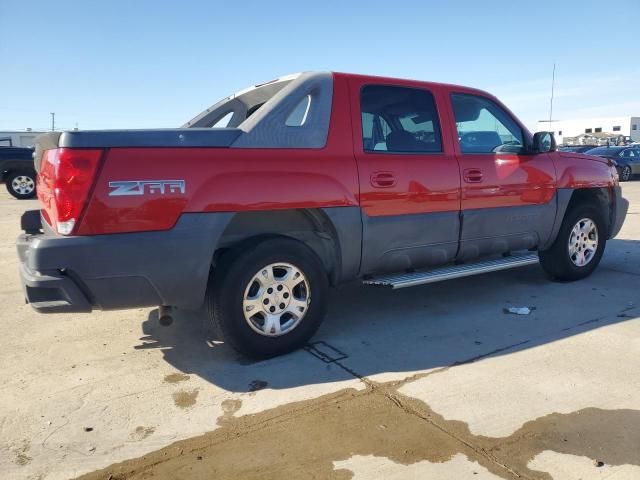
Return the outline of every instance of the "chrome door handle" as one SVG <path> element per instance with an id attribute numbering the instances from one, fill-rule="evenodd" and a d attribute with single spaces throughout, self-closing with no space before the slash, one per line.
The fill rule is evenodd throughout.
<path id="1" fill-rule="evenodd" d="M 481 182 L 483 179 L 483 174 L 481 170 L 476 168 L 471 168 L 473 169 L 465 169 L 463 173 L 463 177 L 466 183 L 474 183 Z"/>
<path id="2" fill-rule="evenodd" d="M 396 180 L 395 175 L 391 172 L 374 172 L 371 176 L 370 181 L 372 186 L 379 188 L 388 188 L 392 187 L 396 185 Z"/>

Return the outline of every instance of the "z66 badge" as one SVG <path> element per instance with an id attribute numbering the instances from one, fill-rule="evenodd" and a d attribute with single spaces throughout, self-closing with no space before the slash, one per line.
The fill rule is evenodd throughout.
<path id="1" fill-rule="evenodd" d="M 114 190 L 109 192 L 109 196 L 137 196 L 147 194 L 158 194 L 163 195 L 169 193 L 179 193 L 184 194 L 186 190 L 186 185 L 184 180 L 140 180 L 138 181 L 110 181 L 108 186 Z"/>

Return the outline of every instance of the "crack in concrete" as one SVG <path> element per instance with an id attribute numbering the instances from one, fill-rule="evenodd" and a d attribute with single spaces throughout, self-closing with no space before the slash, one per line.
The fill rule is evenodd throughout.
<path id="1" fill-rule="evenodd" d="M 423 414 L 416 409 L 410 407 L 402 401 L 403 395 L 396 392 L 395 393 L 388 392 L 387 396 L 389 399 L 406 413 L 421 419 L 429 423 L 440 431 L 453 438 L 475 452 L 478 455 L 483 457 L 489 461 L 502 468 L 517 478 L 531 478 L 521 474 L 504 463 L 499 461 L 496 457 L 492 455 L 484 449 L 476 446 L 470 442 L 450 431 L 442 425 L 434 421 L 428 416 Z"/>
<path id="2" fill-rule="evenodd" d="M 338 366 L 348 373 L 364 383 L 369 387 L 371 394 L 381 394 L 392 402 L 396 407 L 400 409 L 405 413 L 413 416 L 427 422 L 440 431 L 506 471 L 518 478 L 527 478 L 517 472 L 494 457 L 484 450 L 475 446 L 424 415 L 416 409 L 409 407 L 402 399 L 406 397 L 399 393 L 397 389 L 408 383 L 424 378 L 430 374 L 439 373 L 447 370 L 458 365 L 468 364 L 494 354 L 503 352 L 512 348 L 528 343 L 529 340 L 504 347 L 496 349 L 488 353 L 476 356 L 466 360 L 454 363 L 448 366 L 439 368 L 424 374 L 416 374 L 400 381 L 393 382 L 392 386 L 388 385 L 387 387 L 364 376 L 359 374 L 352 369 L 342 364 L 340 360 L 333 363 Z"/>

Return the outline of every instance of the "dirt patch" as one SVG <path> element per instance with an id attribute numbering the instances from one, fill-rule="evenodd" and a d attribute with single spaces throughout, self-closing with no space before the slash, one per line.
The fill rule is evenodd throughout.
<path id="1" fill-rule="evenodd" d="M 224 412 L 222 417 L 218 418 L 217 423 L 218 425 L 222 425 L 233 419 L 234 414 L 240 409 L 242 405 L 242 401 L 238 399 L 229 399 L 223 401 L 221 405 L 223 412 Z"/>
<path id="2" fill-rule="evenodd" d="M 25 440 L 22 445 L 14 450 L 15 456 L 14 462 L 18 465 L 22 466 L 26 465 L 32 461 L 32 457 L 27 454 L 31 446 L 29 441 Z"/>
<path id="3" fill-rule="evenodd" d="M 394 392 L 392 395 L 397 398 L 403 408 L 444 430 L 466 444 L 473 446 L 474 450 L 501 465 L 507 470 L 526 478 L 552 480 L 549 474 L 528 469 L 528 464 L 538 454 L 546 450 L 591 458 L 594 462 L 594 477 L 597 473 L 597 462 L 601 461 L 609 465 L 640 465 L 640 411 L 623 409 L 619 410 L 606 410 L 594 408 L 588 408 L 567 414 L 554 413 L 526 423 L 509 437 L 495 438 L 471 434 L 466 423 L 453 420 L 446 420 L 419 400 L 405 397 Z"/>
<path id="4" fill-rule="evenodd" d="M 128 461 L 105 470 L 81 477 L 85 479 L 105 479 L 111 475 L 117 479 L 139 479 L 151 476 L 156 479 L 188 478 L 192 480 L 205 479 L 330 478 L 350 479 L 351 473 L 347 471 L 334 471 L 332 461 L 345 460 L 356 454 L 384 456 L 405 464 L 425 459 L 441 462 L 461 451 L 469 456 L 473 455 L 473 451 L 427 423 L 416 421 L 415 417 L 408 415 L 384 395 L 349 390 L 335 394 L 239 418 L 229 417 L 220 428 L 206 435 L 183 441 L 139 459 Z M 229 404 L 227 413 L 237 406 Z"/>
<path id="5" fill-rule="evenodd" d="M 183 390 L 173 393 L 173 397 L 175 405 L 181 408 L 187 408 L 191 407 L 196 404 L 196 400 L 199 392 L 197 389 L 194 389 L 189 391 Z"/>
<path id="6" fill-rule="evenodd" d="M 155 427 L 149 427 L 139 426 L 131 433 L 130 438 L 135 441 L 139 441 L 143 440 L 153 434 L 155 430 Z"/>
<path id="7" fill-rule="evenodd" d="M 24 466 L 31 462 L 32 458 L 25 453 L 21 452 L 19 452 L 18 454 L 17 452 L 15 463 L 19 465 Z"/>
<path id="8" fill-rule="evenodd" d="M 164 382 L 172 384 L 180 383 L 181 382 L 188 381 L 190 378 L 190 376 L 185 374 L 178 373 L 175 373 L 167 375 L 164 378 Z"/>
<path id="9" fill-rule="evenodd" d="M 597 469 L 603 463 L 609 465 L 640 465 L 640 411 L 632 410 L 605 410 L 594 408 L 589 408 L 567 414 L 552 414 L 526 423 L 510 437 L 503 439 L 478 438 L 480 445 L 484 445 L 490 453 L 511 463 L 518 471 L 527 473 L 536 478 L 542 478 L 551 480 L 551 476 L 529 470 L 526 465 L 538 454 L 545 450 L 550 450 L 560 453 L 588 457 L 594 461 L 594 478 L 597 474 Z"/>
<path id="10" fill-rule="evenodd" d="M 400 395 L 396 390 L 398 383 L 379 385 L 369 382 L 366 390 L 358 392 L 350 389 L 315 399 L 286 405 L 253 415 L 234 417 L 241 405 L 240 400 L 226 400 L 222 405 L 224 413 L 218 429 L 205 435 L 182 441 L 138 459 L 130 460 L 82 477 L 86 480 L 97 480 L 111 477 L 116 480 L 189 478 L 193 480 L 210 479 L 352 478 L 350 470 L 333 470 L 333 462 L 348 459 L 356 455 L 376 455 L 406 465 L 420 461 L 445 462 L 460 452 L 505 479 L 522 478 L 552 480 L 548 474 L 528 469 L 527 464 L 540 452 L 550 450 L 598 459 L 610 465 L 640 464 L 640 412 L 631 410 L 608 411 L 597 409 L 587 409 L 565 415 L 553 414 L 528 422 L 512 435 L 505 438 L 494 438 L 472 435 L 464 422 L 446 420 L 420 401 Z"/>

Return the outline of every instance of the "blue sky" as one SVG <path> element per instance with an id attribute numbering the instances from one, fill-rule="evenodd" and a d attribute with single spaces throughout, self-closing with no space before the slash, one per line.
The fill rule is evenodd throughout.
<path id="1" fill-rule="evenodd" d="M 640 0 L 619 0 L 611 4 L 587 0 L 579 1 L 428 1 L 248 1 L 54 0 L 0 0 L 0 130 L 50 127 L 50 112 L 56 112 L 56 124 L 62 128 L 133 128 L 178 126 L 222 97 L 247 86 L 293 72 L 305 70 L 336 70 L 457 83 L 485 89 L 499 96 L 532 129 L 537 119 L 548 118 L 552 64 L 557 63 L 554 118 L 640 114 Z"/>

